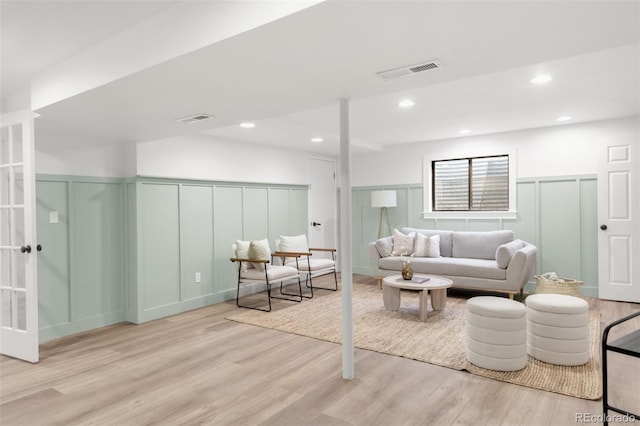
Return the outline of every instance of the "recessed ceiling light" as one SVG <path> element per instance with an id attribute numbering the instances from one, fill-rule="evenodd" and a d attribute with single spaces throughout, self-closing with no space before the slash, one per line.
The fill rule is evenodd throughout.
<path id="1" fill-rule="evenodd" d="M 318 143 L 323 142 L 323 138 L 319 137 L 315 137 L 311 139 L 311 142 Z"/>
<path id="2" fill-rule="evenodd" d="M 568 116 L 561 116 L 556 119 L 556 121 L 561 122 L 568 121 L 572 119 L 572 117 Z"/>
<path id="3" fill-rule="evenodd" d="M 239 125 L 243 128 L 253 128 L 255 127 L 255 123 L 249 122 L 244 122 Z"/>
<path id="4" fill-rule="evenodd" d="M 403 99 L 405 100 L 401 100 L 398 104 L 399 107 L 404 108 L 409 108 L 415 105 L 415 102 L 409 99 Z"/>
<path id="5" fill-rule="evenodd" d="M 537 76 L 531 80 L 530 81 L 531 83 L 536 84 L 543 84 L 548 82 L 552 80 L 552 78 L 550 75 L 544 74 L 542 75 Z"/>
<path id="6" fill-rule="evenodd" d="M 468 129 L 463 129 L 459 131 L 459 134 L 468 134 L 472 132 Z"/>

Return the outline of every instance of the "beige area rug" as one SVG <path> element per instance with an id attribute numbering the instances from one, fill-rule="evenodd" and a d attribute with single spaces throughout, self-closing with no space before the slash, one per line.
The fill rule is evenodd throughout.
<path id="1" fill-rule="evenodd" d="M 465 355 L 464 315 L 466 298 L 448 297 L 446 309 L 441 312 L 430 311 L 427 323 L 418 321 L 418 298 L 416 292 L 402 291 L 401 310 L 397 312 L 384 310 L 381 291 L 374 285 L 354 284 L 353 303 L 354 331 L 354 344 L 358 348 L 404 357 L 458 370 L 466 370 L 477 375 L 515 384 L 585 399 L 599 399 L 603 393 L 599 369 L 599 313 L 591 313 L 590 319 L 591 361 L 583 366 L 566 367 L 544 363 L 529 357 L 527 368 L 514 372 L 502 372 L 480 368 L 468 362 Z M 299 303 L 286 308 L 268 313 L 251 310 L 241 309 L 226 318 L 234 321 L 282 331 L 341 344 L 341 293 L 336 292 Z"/>

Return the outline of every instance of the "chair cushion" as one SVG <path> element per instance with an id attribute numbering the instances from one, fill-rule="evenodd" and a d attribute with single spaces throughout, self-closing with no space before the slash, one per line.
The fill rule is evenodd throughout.
<path id="1" fill-rule="evenodd" d="M 266 260 L 270 260 L 271 254 L 269 243 L 267 239 L 261 240 L 255 240 L 251 241 L 248 252 L 249 258 L 255 259 Z M 264 271 L 265 265 L 264 263 L 252 263 L 255 269 L 260 271 Z"/>
<path id="2" fill-rule="evenodd" d="M 306 235 L 302 234 L 295 236 L 280 236 L 280 243 L 277 251 L 290 252 L 308 252 L 308 245 Z"/>
<path id="3" fill-rule="evenodd" d="M 250 241 L 236 240 L 236 250 L 233 257 L 244 259 L 249 258 L 248 250 L 249 252 Z M 241 262 L 241 271 L 245 271 L 248 269 L 253 267 L 252 263 L 246 262 Z"/>
<path id="4" fill-rule="evenodd" d="M 335 268 L 335 261 L 328 259 L 319 258 L 315 259 L 313 258 L 309 258 L 309 262 L 307 264 L 307 258 L 303 256 L 298 262 L 299 270 L 304 271 L 310 271 L 312 272 L 326 269 Z M 296 267 L 296 261 L 286 263 L 286 266 Z"/>
<path id="5" fill-rule="evenodd" d="M 266 272 L 267 272 L 267 277 L 271 283 L 272 282 L 277 281 L 289 278 L 294 278 L 298 276 L 298 272 L 295 268 L 288 266 L 272 265 L 268 265 Z M 241 273 L 241 278 L 244 279 L 264 281 L 265 279 L 265 274 L 264 270 L 260 271 L 256 269 L 249 269 L 246 271 Z"/>

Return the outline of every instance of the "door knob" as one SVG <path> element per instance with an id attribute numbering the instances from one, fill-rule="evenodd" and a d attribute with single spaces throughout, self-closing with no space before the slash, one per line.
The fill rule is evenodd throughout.
<path id="1" fill-rule="evenodd" d="M 25 245 L 27 246 L 22 246 L 20 249 L 21 253 L 30 253 L 31 251 L 31 246 L 29 245 Z"/>
<path id="2" fill-rule="evenodd" d="M 39 243 L 36 247 L 36 248 L 38 252 L 42 251 L 42 247 Z"/>
<path id="3" fill-rule="evenodd" d="M 315 227 L 317 226 L 321 226 L 321 224 L 317 222 L 313 221 L 311 225 Z"/>
<path id="4" fill-rule="evenodd" d="M 603 224 L 600 226 L 601 231 L 602 229 L 603 231 L 608 229 L 607 225 Z"/>

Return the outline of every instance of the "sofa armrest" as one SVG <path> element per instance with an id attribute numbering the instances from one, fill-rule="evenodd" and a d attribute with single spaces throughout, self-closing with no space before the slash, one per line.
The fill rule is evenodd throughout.
<path id="1" fill-rule="evenodd" d="M 535 272 L 537 249 L 534 245 L 529 244 L 525 242 L 525 246 L 517 251 L 512 258 L 507 268 L 507 281 L 514 290 L 521 291 L 522 289 L 533 276 Z"/>
<path id="2" fill-rule="evenodd" d="M 368 245 L 368 252 L 371 264 L 372 271 L 374 276 L 380 276 L 379 265 L 379 261 L 381 257 L 376 247 L 376 243 L 371 241 Z"/>

